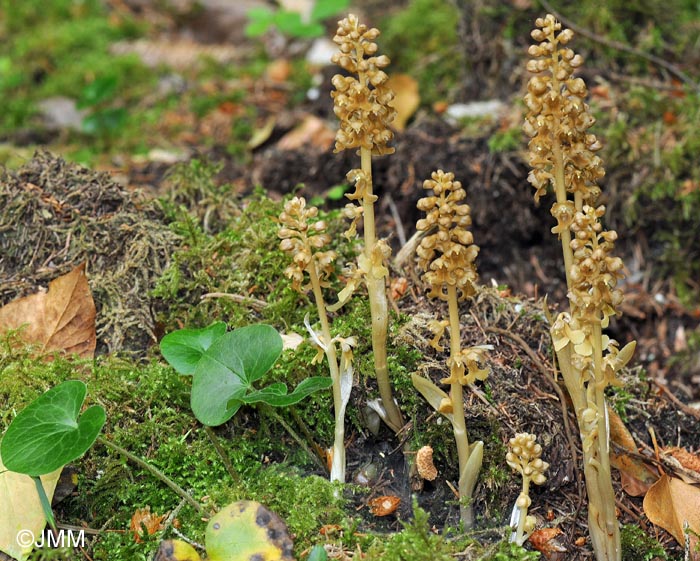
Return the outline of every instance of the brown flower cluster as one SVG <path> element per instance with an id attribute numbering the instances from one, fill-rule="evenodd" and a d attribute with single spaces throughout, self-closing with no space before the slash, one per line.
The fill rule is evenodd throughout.
<path id="1" fill-rule="evenodd" d="M 306 202 L 304 198 L 294 197 L 285 204 L 284 210 L 279 217 L 281 227 L 278 232 L 278 236 L 282 239 L 280 246 L 282 250 L 292 255 L 292 262 L 285 270 L 286 276 L 292 279 L 294 289 L 303 293 L 313 287 L 308 283 L 304 285 L 304 271 L 318 277 L 320 286 L 328 287 L 327 281 L 334 269 L 333 264 L 337 254 L 333 251 L 318 251 L 330 242 L 330 237 L 326 232 L 326 223 L 321 220 L 312 221 L 318 214 L 318 209 L 313 206 L 306 207 Z"/>
<path id="2" fill-rule="evenodd" d="M 391 62 L 386 55 L 376 56 L 377 46 L 374 40 L 379 36 L 379 31 L 360 23 L 354 14 L 340 21 L 333 41 L 339 45 L 340 52 L 333 55 L 332 61 L 352 75 L 348 76 L 336 75 L 331 79 L 335 90 L 331 94 L 334 100 L 334 111 L 340 122 L 340 128 L 336 135 L 335 153 L 352 148 L 366 148 L 376 155 L 391 154 L 395 150 L 387 145 L 393 138 L 389 125 L 397 113 L 390 105 L 395 93 L 386 85 L 389 76 L 382 70 Z"/>
<path id="3" fill-rule="evenodd" d="M 570 271 L 571 281 L 569 297 L 573 307 L 592 322 L 600 322 L 602 327 L 606 327 L 610 316 L 614 316 L 623 299 L 622 291 L 616 288 L 618 281 L 624 277 L 622 259 L 611 255 L 617 235 L 616 231 L 603 231 L 600 221 L 605 212 L 604 205 L 596 208 L 586 205 L 581 212 L 577 213 L 571 227 L 574 237 L 570 245 L 573 251 L 574 263 Z"/>
<path id="4" fill-rule="evenodd" d="M 536 28 L 530 35 L 538 43 L 530 46 L 529 53 L 533 58 L 526 64 L 529 71 L 536 74 L 529 81 L 525 102 L 529 110 L 524 126 L 524 131 L 531 139 L 529 143 L 531 171 L 527 180 L 536 188 L 535 201 L 546 193 L 547 187 L 554 179 L 555 170 L 563 169 L 563 177 L 566 191 L 586 203 L 594 204 L 600 192 L 596 182 L 605 175 L 600 158 L 594 153 L 602 147 L 594 135 L 586 132 L 595 122 L 584 100 L 588 92 L 584 80 L 573 76 L 573 71 L 584 63 L 582 57 L 566 46 L 574 36 L 570 29 L 561 30 L 561 24 L 551 15 L 536 20 Z M 571 211 L 565 214 L 567 220 L 571 220 Z"/>
<path id="5" fill-rule="evenodd" d="M 475 293 L 474 284 L 477 278 L 475 262 L 480 247 L 473 244 L 473 237 L 468 228 L 471 224 L 470 207 L 462 202 L 467 195 L 459 181 L 454 181 L 454 174 L 439 170 L 432 173 L 432 179 L 424 181 L 424 189 L 433 191 L 434 195 L 419 199 L 417 208 L 427 213 L 426 218 L 419 220 L 416 225 L 417 229 L 428 233 L 422 240 L 417 250 L 419 265 L 426 271 L 423 279 L 432 287 L 429 296 L 447 300 L 446 285 L 457 287 L 459 301 Z"/>

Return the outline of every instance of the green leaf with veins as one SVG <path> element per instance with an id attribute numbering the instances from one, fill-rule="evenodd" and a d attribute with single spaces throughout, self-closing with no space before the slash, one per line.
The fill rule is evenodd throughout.
<path id="1" fill-rule="evenodd" d="M 12 471 L 32 476 L 38 476 L 49 473 L 82 456 L 93 444 L 105 422 L 106 416 L 104 409 L 98 405 L 91 406 L 79 417 L 79 413 L 87 392 L 87 387 L 82 381 L 72 380 L 62 383 L 43 394 L 24 409 L 13 419 L 0 444 L 0 451 L 5 467 Z"/>

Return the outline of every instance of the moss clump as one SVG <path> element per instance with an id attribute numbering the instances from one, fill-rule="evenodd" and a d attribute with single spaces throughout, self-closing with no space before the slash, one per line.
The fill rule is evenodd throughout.
<path id="1" fill-rule="evenodd" d="M 465 67 L 465 58 L 458 44 L 458 24 L 460 17 L 459 11 L 453 4 L 439 0 L 412 0 L 405 10 L 393 16 L 381 26 L 382 32 L 381 41 L 392 62 L 393 72 L 408 72 L 418 80 L 422 101 L 428 104 L 449 98 L 459 82 L 460 76 L 454 69 Z"/>
<path id="2" fill-rule="evenodd" d="M 388 537 L 384 536 L 375 540 L 369 548 L 364 559 L 368 561 L 453 561 L 456 553 L 463 551 L 467 544 L 465 539 L 453 540 L 448 540 L 444 537 L 432 532 L 427 513 L 414 502 L 413 508 L 414 516 L 413 520 L 404 524 L 404 529 L 399 533 L 394 534 Z"/>
<path id="3" fill-rule="evenodd" d="M 622 561 L 651 561 L 652 559 L 663 560 L 668 559 L 668 556 L 662 545 L 655 539 L 649 535 L 640 527 L 635 525 L 630 524 L 621 526 Z"/>
<path id="4" fill-rule="evenodd" d="M 156 339 L 151 300 L 148 293 L 177 243 L 177 238 L 164 223 L 164 215 L 156 202 L 129 191 L 114 183 L 107 174 L 91 171 L 45 152 L 40 152 L 15 173 L 0 174 L 0 221 L 4 230 L 0 239 L 0 304 L 35 291 L 86 261 L 90 285 L 97 308 L 97 328 L 98 351 L 132 350 L 141 356 Z"/>

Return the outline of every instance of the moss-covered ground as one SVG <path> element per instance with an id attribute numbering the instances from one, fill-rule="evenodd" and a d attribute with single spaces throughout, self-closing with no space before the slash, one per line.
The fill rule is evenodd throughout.
<path id="1" fill-rule="evenodd" d="M 341 190 L 354 159 L 308 142 L 294 149 L 279 148 L 278 141 L 308 114 L 331 124 L 329 73 L 305 62 L 297 42 L 275 36 L 225 45 L 235 56 L 223 64 L 205 48 L 179 65 L 166 57 L 150 67 L 129 45 L 165 37 L 175 42 L 192 33 L 199 13 L 169 1 L 152 3 L 88 0 L 0 0 L 0 162 L 20 179 L 0 178 L 4 211 L 0 232 L 1 304 L 87 259 L 98 304 L 98 355 L 90 360 L 42 354 L 13 332 L 0 336 L 0 433 L 31 400 L 65 379 L 82 379 L 88 384 L 88 404 L 100 403 L 108 414 L 102 437 L 157 468 L 205 507 L 204 517 L 147 470 L 98 441 L 76 464 L 77 484 L 55 507 L 58 522 L 90 532 L 86 551 L 42 549 L 31 560 L 151 560 L 162 539 L 181 537 L 202 545 L 208 517 L 233 500 L 256 499 L 284 518 L 294 541 L 296 559 L 305 559 L 314 545 L 324 544 L 330 558 L 394 561 L 530 561 L 540 554 L 508 543 L 507 522 L 520 485 L 504 462 L 507 439 L 518 429 L 538 432 L 552 467 L 546 487 L 533 492 L 533 509 L 539 524 L 564 528 L 565 559 L 590 560 L 583 496 L 552 384 L 540 372 L 554 368 L 540 300 L 543 290 L 562 295 L 555 240 L 546 240 L 547 211 L 532 211 L 520 125 L 525 76 L 522 66 L 533 19 L 545 12 L 537 3 L 408 1 L 387 3 L 352 2 L 384 31 L 379 44 L 395 63 L 390 69 L 411 76 L 417 83 L 421 106 L 405 132 L 396 134 L 397 155 L 376 161 L 376 176 L 381 195 L 380 228 L 397 250 L 402 227 L 409 238 L 424 171 L 450 165 L 467 186 L 485 270 L 484 286 L 464 312 L 464 342 L 494 344 L 489 381 L 467 392 L 469 437 L 484 441 L 485 459 L 475 498 L 477 529 L 467 532 L 458 524 L 458 502 L 448 484 L 458 477 L 452 429 L 413 389 L 409 376 L 416 371 L 437 381 L 445 374 L 444 356 L 429 347 L 428 321 L 446 310 L 426 301 L 419 277 L 410 261 L 391 271 L 408 286 L 393 295 L 388 363 L 396 396 L 408 424 L 399 440 L 381 425 L 377 434 L 366 402 L 377 397 L 371 356 L 369 306 L 362 294 L 333 315 L 333 334 L 357 337 L 354 387 L 347 414 L 348 486 L 329 483 L 324 452 L 333 442 L 332 397 L 323 391 L 288 409 L 245 407 L 230 421 L 208 433 L 189 408 L 191 378 L 178 375 L 160 356 L 157 341 L 172 330 L 224 321 L 232 328 L 265 321 L 286 335 L 306 335 L 305 316 L 315 325 L 315 305 L 283 275 L 289 259 L 279 248 L 277 215 L 293 192 L 318 202 L 339 256 L 338 277 L 327 290 L 330 302 L 343 285 L 342 265 L 355 259 L 359 245 L 344 238 Z M 606 168 L 606 204 L 630 273 L 624 319 L 613 327 L 616 338 L 638 338 L 638 365 L 623 375 L 624 386 L 610 390 L 610 403 L 640 442 L 647 442 L 650 423 L 660 442 L 699 448 L 697 418 L 655 390 L 654 380 L 668 380 L 683 401 L 697 400 L 700 207 L 700 74 L 700 11 L 696 1 L 635 2 L 559 2 L 553 7 L 580 29 L 576 41 L 587 62 L 587 81 Z M 681 548 L 644 518 L 641 499 L 624 495 L 615 477 L 623 507 L 623 560 L 683 559 Z M 323 363 L 312 364 L 317 351 L 306 341 L 285 354 L 261 382 L 282 381 L 293 387 L 309 375 L 328 375 Z M 455 103 L 498 98 L 509 107 L 503 114 L 450 121 L 444 111 Z M 84 113 L 72 127 L 50 127 L 40 109 L 44 100 L 60 95 Z M 418 480 L 409 470 L 415 449 L 430 444 L 441 478 L 433 483 Z M 163 529 L 137 540 L 129 525 L 137 508 L 165 516 Z M 66 168 L 47 155 L 31 159 L 37 147 L 112 175 L 119 187 L 89 171 Z M 368 501 L 384 494 L 402 499 L 393 515 L 378 517 L 369 512 Z M 516 333 L 536 354 L 536 361 L 518 343 L 493 329 Z M 70 198 L 84 187 L 99 200 Z M 675 426 L 656 422 L 673 416 Z M 138 229 L 140 244 L 128 243 Z"/>

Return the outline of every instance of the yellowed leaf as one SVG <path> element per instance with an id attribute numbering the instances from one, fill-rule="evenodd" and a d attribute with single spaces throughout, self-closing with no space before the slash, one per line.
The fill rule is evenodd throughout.
<path id="1" fill-rule="evenodd" d="M 415 79 L 408 75 L 404 74 L 391 74 L 386 84 L 394 91 L 395 95 L 393 106 L 398 113 L 391 125 L 398 131 L 403 131 L 408 121 L 418 108 L 420 104 L 420 97 L 418 83 Z"/>
<path id="2" fill-rule="evenodd" d="M 22 560 L 26 559 L 34 547 L 35 541 L 40 540 L 41 533 L 45 526 L 46 522 L 34 481 L 28 475 L 7 471 L 0 458 L 0 519 L 0 550 L 15 559 Z M 55 471 L 40 477 L 48 497 L 51 501 L 62 467 Z"/>
<path id="3" fill-rule="evenodd" d="M 684 482 L 679 479 L 670 477 L 665 474 L 648 490 L 643 502 L 644 511 L 651 522 L 667 531 L 681 544 L 685 544 L 685 527 L 686 523 L 691 531 L 691 542 L 694 538 L 692 533 L 700 533 L 700 489 Z"/>
<path id="4" fill-rule="evenodd" d="M 42 345 L 44 351 L 57 350 L 64 350 L 68 353 L 75 353 L 83 357 L 93 357 L 96 344 L 95 321 L 96 311 L 85 273 L 85 263 L 66 274 L 50 282 L 48 292 L 40 292 L 11 302 L 0 309 L 0 332 L 18 328 L 28 323 L 22 334 L 26 341 Z"/>
<path id="5" fill-rule="evenodd" d="M 280 150 L 295 150 L 307 145 L 319 148 L 324 151 L 329 149 L 333 144 L 335 137 L 335 132 L 331 130 L 326 121 L 312 115 L 307 115 L 300 123 L 287 133 L 278 141 L 277 146 Z"/>
<path id="6" fill-rule="evenodd" d="M 612 448 L 610 456 L 611 465 L 620 471 L 623 490 L 631 496 L 643 496 L 658 479 L 658 473 L 632 452 L 636 454 L 638 450 L 634 439 L 618 415 L 612 409 L 608 409 L 610 436 L 611 441 L 619 446 L 619 449 Z"/>

